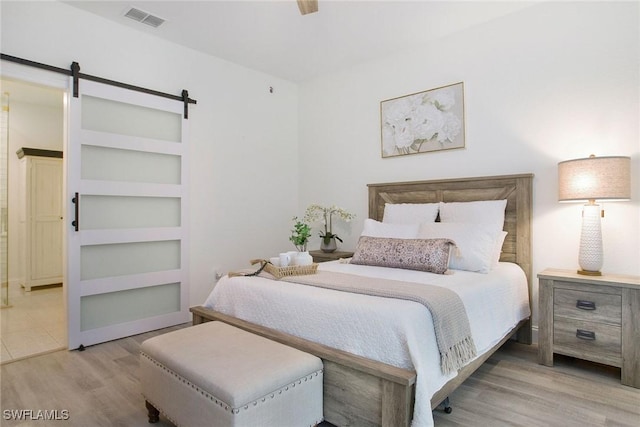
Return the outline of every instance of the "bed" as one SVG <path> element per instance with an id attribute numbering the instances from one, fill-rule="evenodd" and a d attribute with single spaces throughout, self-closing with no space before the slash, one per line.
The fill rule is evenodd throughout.
<path id="1" fill-rule="evenodd" d="M 481 354 L 455 374 L 435 379 L 436 389 L 424 385 L 425 378 L 432 376 L 421 373 L 418 381 L 414 360 L 405 361 L 394 359 L 381 361 L 379 355 L 372 356 L 357 345 L 340 348 L 327 341 L 316 343 L 313 330 L 286 332 L 289 328 L 276 328 L 263 326 L 260 316 L 245 316 L 241 310 L 213 309 L 203 306 L 191 307 L 194 324 L 214 320 L 223 321 L 316 355 L 323 360 L 325 368 L 324 413 L 326 420 L 338 426 L 409 426 L 414 418 L 414 425 L 429 425 L 431 420 L 430 412 L 426 417 L 424 406 L 431 409 L 436 407 L 507 340 L 512 337 L 523 343 L 531 343 L 530 315 L 524 316 L 488 344 L 484 342 Z M 386 204 L 483 201 L 488 200 L 506 200 L 504 228 L 507 233 L 500 256 L 501 266 L 512 272 L 516 263 L 525 283 L 526 303 L 530 308 L 531 292 L 531 220 L 532 174 L 409 182 L 368 185 L 369 197 L 369 218 L 381 221 Z M 391 328 L 391 318 L 384 318 L 384 305 L 374 306 L 380 313 L 379 329 Z M 333 263 L 319 266 L 334 271 L 361 267 Z M 396 303 L 407 312 L 413 311 L 406 301 Z M 322 319 L 331 318 L 332 312 L 322 307 Z M 323 290 L 313 290 L 313 298 L 318 298 L 316 294 Z M 382 298 L 359 295 L 355 298 Z M 465 275 L 456 273 L 456 281 Z M 305 328 L 300 321 L 295 328 Z M 407 327 L 411 329 L 414 321 L 410 320 Z M 410 340 L 405 346 L 416 346 Z M 429 396 L 429 405 L 422 396 Z M 312 312 L 308 317 L 317 317 Z M 367 337 L 366 330 L 361 336 Z M 393 344 L 402 346 L 401 342 Z"/>

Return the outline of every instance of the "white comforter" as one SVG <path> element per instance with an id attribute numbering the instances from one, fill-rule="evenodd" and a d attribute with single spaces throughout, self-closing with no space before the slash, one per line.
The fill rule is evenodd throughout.
<path id="1" fill-rule="evenodd" d="M 423 305 L 410 301 L 355 294 L 255 277 L 249 278 L 224 276 L 214 288 L 204 305 L 217 311 L 339 349 L 396 366 L 417 370 L 416 395 L 412 426 L 419 427 L 434 425 L 429 400 L 456 373 L 444 377 L 440 370 L 440 361 L 430 313 Z M 319 269 L 444 286 L 456 292 L 461 298 L 467 311 L 475 344 L 479 355 L 487 351 L 521 320 L 530 316 L 527 284 L 525 274 L 517 264 L 502 263 L 488 274 L 455 271 L 449 276 L 406 270 L 347 264 L 336 262 L 321 263 Z"/>

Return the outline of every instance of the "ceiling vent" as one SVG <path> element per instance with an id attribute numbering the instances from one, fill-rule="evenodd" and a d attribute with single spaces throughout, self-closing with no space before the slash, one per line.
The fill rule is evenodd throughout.
<path id="1" fill-rule="evenodd" d="M 139 9 L 132 7 L 123 15 L 126 17 L 150 26 L 156 28 L 163 24 L 166 20 Z"/>

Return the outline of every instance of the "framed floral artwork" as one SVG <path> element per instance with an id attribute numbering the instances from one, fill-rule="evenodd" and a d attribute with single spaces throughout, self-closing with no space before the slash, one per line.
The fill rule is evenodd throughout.
<path id="1" fill-rule="evenodd" d="M 380 102 L 381 126 L 381 149 L 383 158 L 443 150 L 465 148 L 464 115 L 464 86 L 462 82 L 387 100 Z"/>

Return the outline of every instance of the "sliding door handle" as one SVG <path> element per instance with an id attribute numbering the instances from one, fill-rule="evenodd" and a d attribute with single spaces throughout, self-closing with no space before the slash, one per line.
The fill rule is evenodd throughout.
<path id="1" fill-rule="evenodd" d="M 80 202 L 79 193 L 75 191 L 75 195 L 72 199 L 72 203 L 74 203 L 74 219 L 71 223 L 71 224 L 76 232 L 79 231 L 79 206 Z"/>

